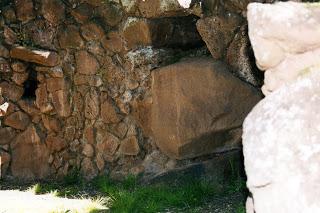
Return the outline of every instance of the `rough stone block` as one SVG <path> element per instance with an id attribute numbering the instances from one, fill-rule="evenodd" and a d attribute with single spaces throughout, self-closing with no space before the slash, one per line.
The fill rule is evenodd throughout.
<path id="1" fill-rule="evenodd" d="M 161 150 L 171 157 L 178 159 L 192 158 L 211 153 L 233 149 L 239 147 L 241 138 L 241 128 L 243 120 L 253 107 L 261 98 L 260 93 L 250 85 L 243 82 L 232 75 L 227 69 L 223 63 L 218 62 L 205 58 L 192 59 L 165 67 L 159 69 L 153 72 L 153 99 L 151 124 L 155 141 Z"/>

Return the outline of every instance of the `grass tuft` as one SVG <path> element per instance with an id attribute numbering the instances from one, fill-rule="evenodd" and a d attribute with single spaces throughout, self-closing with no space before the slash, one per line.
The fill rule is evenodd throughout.
<path id="1" fill-rule="evenodd" d="M 41 193 L 43 189 L 42 188 L 40 184 L 38 183 L 28 188 L 26 191 L 34 194 L 37 195 Z"/>
<path id="2" fill-rule="evenodd" d="M 145 213 L 149 213 L 163 211 L 169 208 L 191 208 L 202 205 L 210 197 L 214 196 L 217 192 L 217 188 L 213 185 L 203 180 L 191 180 L 182 185 L 178 185 L 170 186 L 162 184 L 143 186 L 137 184 L 137 180 L 131 176 L 122 182 L 114 182 L 105 177 L 100 177 L 95 182 L 97 189 L 111 198 L 110 207 L 111 211 L 117 213 L 134 212 Z"/>

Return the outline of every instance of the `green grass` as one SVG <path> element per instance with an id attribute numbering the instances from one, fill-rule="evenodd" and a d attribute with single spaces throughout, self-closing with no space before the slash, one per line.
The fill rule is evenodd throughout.
<path id="1" fill-rule="evenodd" d="M 119 213 L 131 212 L 134 213 L 150 213 L 162 211 L 166 209 L 176 208 L 191 209 L 202 205 L 214 196 L 219 196 L 226 193 L 233 193 L 240 190 L 243 190 L 242 183 L 235 182 L 227 191 L 221 190 L 221 188 L 203 180 L 196 180 L 192 179 L 183 181 L 183 184 L 170 185 L 168 184 L 163 184 L 144 186 L 138 185 L 134 178 L 130 177 L 122 182 L 114 182 L 105 177 L 100 177 L 94 182 L 99 190 L 112 198 L 110 207 L 112 212 Z"/>
<path id="2" fill-rule="evenodd" d="M 29 188 L 29 191 L 32 191 L 36 194 L 50 193 L 55 196 L 68 197 L 90 197 L 94 200 L 102 199 L 109 202 L 104 202 L 111 211 L 115 213 L 146 213 L 163 212 L 169 209 L 183 209 L 183 212 L 199 212 L 197 209 L 213 199 L 238 193 L 243 193 L 245 190 L 245 183 L 242 179 L 237 178 L 222 185 L 215 185 L 205 180 L 193 179 L 192 178 L 179 181 L 181 183 L 171 184 L 166 183 L 150 185 L 145 185 L 139 184 L 137 178 L 130 176 L 122 181 L 114 181 L 106 177 L 99 177 L 89 183 L 85 183 L 76 172 L 68 177 L 61 183 L 47 183 L 37 184 Z M 236 205 L 236 213 L 245 213 L 244 203 L 239 201 Z M 88 195 L 86 191 L 93 191 L 93 195 Z"/>

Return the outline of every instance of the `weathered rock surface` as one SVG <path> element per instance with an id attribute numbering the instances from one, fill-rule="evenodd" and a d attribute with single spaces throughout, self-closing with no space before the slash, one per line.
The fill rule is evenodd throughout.
<path id="1" fill-rule="evenodd" d="M 15 141 L 11 144 L 12 152 L 11 172 L 14 177 L 25 180 L 38 179 L 43 179 L 49 175 L 49 163 L 48 165 L 49 154 L 48 150 L 42 139 L 41 133 L 32 125 L 23 132 L 16 137 Z"/>
<path id="2" fill-rule="evenodd" d="M 95 74 L 99 68 L 99 64 L 96 59 L 92 55 L 85 51 L 80 51 L 76 53 L 77 72 L 81 74 L 90 75 Z"/>
<path id="3" fill-rule="evenodd" d="M 140 2 L 138 7 L 143 16 L 148 18 L 161 17 L 176 16 L 180 16 L 188 14 L 184 8 L 189 8 L 191 2 L 190 0 L 188 5 L 188 1 L 166 0 L 150 0 L 148 1 L 142 1 Z"/>
<path id="4" fill-rule="evenodd" d="M 121 154 L 128 155 L 137 155 L 139 153 L 140 149 L 137 138 L 135 136 L 131 136 L 122 141 L 120 147 L 119 146 L 119 151 Z"/>
<path id="5" fill-rule="evenodd" d="M 218 62 L 205 58 L 194 59 L 161 68 L 153 72 L 153 101 L 151 123 L 155 140 L 160 149 L 165 153 L 171 157 L 179 159 L 191 158 L 215 152 L 224 151 L 238 147 L 241 136 L 241 126 L 244 119 L 253 107 L 261 98 L 259 92 L 252 87 L 235 78 L 226 68 L 223 63 Z"/>
<path id="6" fill-rule="evenodd" d="M 210 52 L 214 59 L 219 59 L 223 58 L 228 46 L 231 42 L 239 25 L 241 24 L 242 20 L 240 16 L 232 14 L 224 16 L 216 16 L 208 17 L 201 19 L 197 22 L 197 28 L 202 38 L 205 42 Z"/>
<path id="7" fill-rule="evenodd" d="M 41 8 L 44 18 L 54 25 L 56 25 L 60 23 L 65 17 L 65 7 L 61 0 L 44 0 Z"/>
<path id="8" fill-rule="evenodd" d="M 120 143 L 119 139 L 113 135 L 109 133 L 105 133 L 104 137 L 103 137 L 102 141 L 97 144 L 97 148 L 98 152 L 100 152 L 104 159 L 107 161 L 112 158 L 113 154 L 114 155 L 118 148 Z"/>
<path id="9" fill-rule="evenodd" d="M 303 74 L 304 70 L 313 65 L 317 65 L 319 60 L 320 45 L 319 32 L 314 30 L 320 23 L 319 13 L 320 9 L 317 5 L 303 4 L 295 2 L 280 2 L 272 5 L 265 4 L 253 3 L 248 6 L 248 13 L 249 35 L 257 62 L 259 68 L 266 71 L 264 85 L 262 88 L 263 93 L 266 95 L 279 88 L 286 82 L 295 80 L 299 74 Z"/>
<path id="10" fill-rule="evenodd" d="M 81 164 L 81 171 L 85 179 L 90 180 L 97 176 L 98 172 L 98 170 L 95 165 L 92 161 L 91 159 L 86 157 L 86 159 L 85 157 Z"/>
<path id="11" fill-rule="evenodd" d="M 0 89 L 3 96 L 8 98 L 9 99 L 13 101 L 18 101 L 22 96 L 24 92 L 24 90 L 23 88 L 11 83 L 9 83 L 5 81 L 4 81 L 0 83 Z"/>
<path id="12" fill-rule="evenodd" d="M 15 3 L 16 15 L 18 19 L 24 23 L 34 18 L 35 16 L 34 9 L 34 5 L 32 0 L 15 0 L 14 3 Z"/>
<path id="13" fill-rule="evenodd" d="M 319 157 L 320 151 L 319 146 L 320 129 L 319 127 L 320 117 L 319 106 L 320 76 L 319 67 L 304 76 L 299 77 L 295 82 L 286 84 L 269 95 L 258 104 L 247 117 L 244 123 L 243 142 L 243 148 L 245 160 L 245 167 L 248 179 L 247 185 L 253 196 L 254 206 L 255 211 L 260 213 L 283 212 L 290 212 L 294 213 L 303 212 L 311 213 L 320 211 L 319 192 L 320 188 L 319 183 L 319 174 L 320 162 Z"/>
<path id="14" fill-rule="evenodd" d="M 49 66 L 56 66 L 59 62 L 59 56 L 55 52 L 40 50 L 33 50 L 25 48 L 20 46 L 21 47 L 16 47 L 12 49 L 11 48 L 10 55 L 13 59 L 14 58 L 29 62 L 37 63 L 42 65 Z"/>
<path id="15" fill-rule="evenodd" d="M 122 35 L 125 40 L 128 49 L 136 49 L 140 46 L 147 46 L 151 45 L 155 47 L 179 47 L 187 45 L 190 45 L 190 47 L 202 44 L 201 38 L 196 29 L 195 24 L 197 20 L 193 17 L 177 18 L 172 18 L 150 19 L 141 18 L 129 17 L 126 21 L 122 30 Z"/>
<path id="16" fill-rule="evenodd" d="M 208 14 L 221 18 L 214 24 L 205 26 L 207 33 L 216 36 L 211 49 L 221 49 L 221 57 L 241 73 L 248 73 L 246 50 L 247 44 L 240 36 L 233 40 L 235 32 L 229 32 L 242 27 L 233 23 L 233 16 L 238 21 L 243 19 L 243 9 L 248 1 L 230 0 L 225 1 L 199 0 L 69 0 L 5 0 L 0 2 L 0 38 L 4 39 L 0 46 L 0 155 L 4 152 L 9 154 L 10 158 L 6 157 L 7 176 L 24 177 L 28 179 L 41 178 L 50 173 L 50 178 L 61 178 L 77 167 L 88 179 L 108 173 L 112 177 L 122 178 L 129 174 L 152 174 L 175 168 L 180 162 L 167 156 L 156 147 L 151 131 L 152 85 L 152 73 L 154 69 L 175 63 L 188 56 L 195 57 L 209 54 L 204 42 L 197 30 L 196 23 L 200 18 L 204 20 Z M 226 130 L 230 144 L 238 139 L 242 130 L 238 126 L 231 130 Z M 189 126 L 187 113 L 178 125 L 188 123 L 188 127 L 196 129 L 203 124 L 195 122 L 195 115 Z M 197 107 L 207 102 L 205 98 L 200 99 L 191 100 Z M 48 162 L 49 165 L 40 165 L 36 168 L 38 162 Z M 206 135 L 207 122 L 202 133 Z M 197 96 L 210 96 L 206 92 Z M 194 148 L 184 147 L 187 152 Z M 218 44 L 223 36 L 223 45 Z M 171 102 L 173 98 L 168 98 L 167 102 Z M 221 137 L 219 132 L 216 141 Z M 202 119 L 209 116 L 203 114 Z M 208 79 L 207 84 L 212 85 Z"/>
<path id="17" fill-rule="evenodd" d="M 71 113 L 71 109 L 69 97 L 68 91 L 62 90 L 58 90 L 52 93 L 52 101 L 55 108 L 59 116 L 64 117 L 68 117 Z"/>
<path id="18" fill-rule="evenodd" d="M 60 151 L 66 147 L 67 145 L 65 141 L 61 138 L 59 136 L 55 136 L 49 135 L 46 139 L 46 144 L 48 148 L 51 153 Z"/>
<path id="19" fill-rule="evenodd" d="M 10 143 L 15 136 L 16 135 L 13 129 L 9 127 L 5 127 L 0 129 L 0 145 L 5 145 Z"/>
<path id="20" fill-rule="evenodd" d="M 319 33 L 314 27 L 319 25 L 320 21 L 318 14 L 320 10 L 319 4 L 300 4 L 291 2 L 270 5 L 250 4 L 248 8 L 249 32 L 259 67 L 266 70 L 263 91 L 268 96 L 258 104 L 248 116 L 244 122 L 243 147 L 247 177 L 247 185 L 252 194 L 253 198 L 247 198 L 247 212 L 291 212 L 295 213 L 302 212 L 318 212 L 320 208 L 318 196 L 319 190 L 319 130 L 319 104 L 320 98 L 318 94 L 320 89 L 319 60 Z M 264 29 L 262 25 L 267 25 L 269 29 Z"/>
<path id="21" fill-rule="evenodd" d="M 9 167 L 10 162 L 11 158 L 10 154 L 6 152 L 0 151 L 0 178 L 5 177 L 8 169 Z"/>
<path id="22" fill-rule="evenodd" d="M 255 66 L 253 50 L 252 51 L 247 31 L 247 26 L 242 26 L 239 31 L 235 36 L 233 40 L 230 44 L 227 51 L 226 60 L 230 66 L 234 74 L 241 79 L 257 87 L 259 87 L 262 85 L 263 73 L 261 73 L 259 69 Z"/>
<path id="23" fill-rule="evenodd" d="M 11 114 L 5 118 L 4 123 L 6 125 L 15 128 L 13 129 L 25 130 L 28 125 L 29 125 L 30 121 L 30 119 L 28 115 L 27 114 L 20 111 L 19 111 Z"/>
<path id="24" fill-rule="evenodd" d="M 120 121 L 120 118 L 116 111 L 115 106 L 114 108 L 113 104 L 108 101 L 106 101 L 101 104 L 101 116 L 102 120 L 106 123 L 116 123 Z"/>

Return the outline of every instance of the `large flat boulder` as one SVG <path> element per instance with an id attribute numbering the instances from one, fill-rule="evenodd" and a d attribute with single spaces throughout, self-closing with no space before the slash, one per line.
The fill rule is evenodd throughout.
<path id="1" fill-rule="evenodd" d="M 241 127 L 244 119 L 253 107 L 261 98 L 260 92 L 235 77 L 229 72 L 224 64 L 208 58 L 197 58 L 187 60 L 182 62 L 158 69 L 153 72 L 153 98 L 151 123 L 154 139 L 161 150 L 166 154 L 173 158 L 180 159 L 192 158 L 216 152 L 225 151 L 239 147 L 241 138 Z"/>

